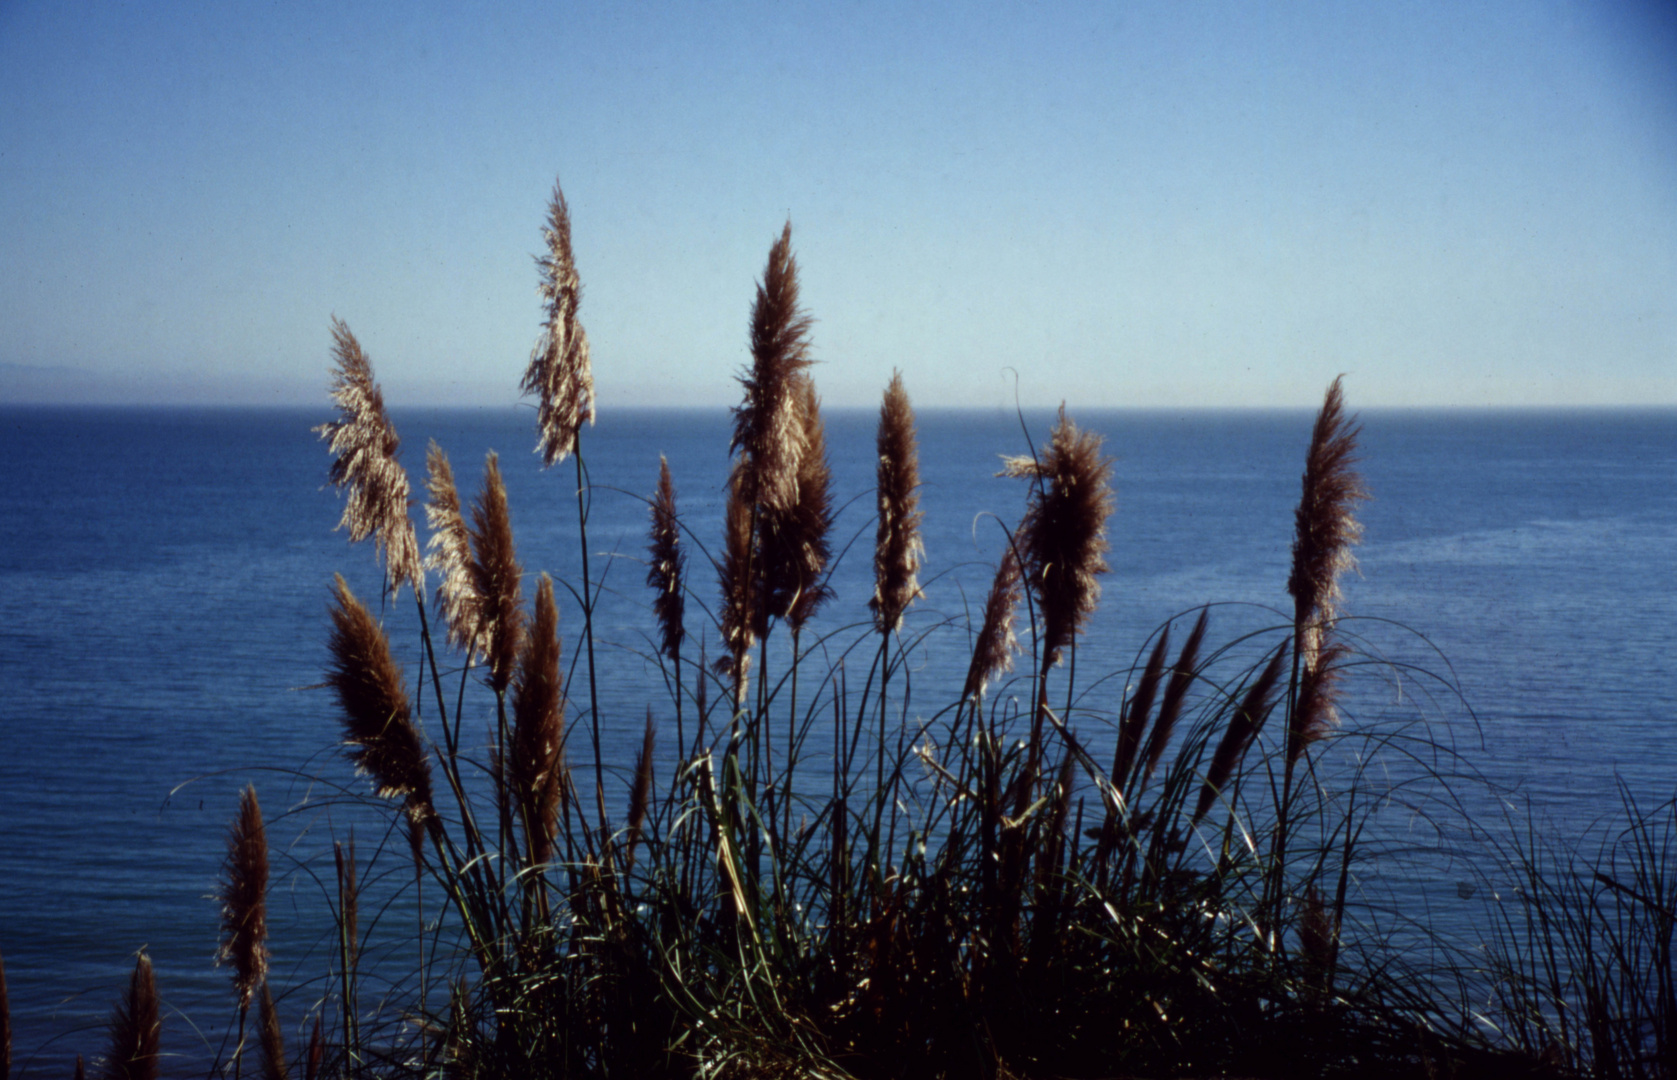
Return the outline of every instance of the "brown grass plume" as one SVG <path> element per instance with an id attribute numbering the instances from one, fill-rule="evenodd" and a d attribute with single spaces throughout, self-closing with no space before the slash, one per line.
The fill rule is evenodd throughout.
<path id="1" fill-rule="evenodd" d="M 345 739 L 355 769 L 371 777 L 378 796 L 388 798 L 402 797 L 411 822 L 429 820 L 432 810 L 430 771 L 425 751 L 412 719 L 401 668 L 393 659 L 385 632 L 349 589 L 342 577 L 337 575 L 332 615 L 333 627 L 329 643 L 332 659 L 327 678 L 337 695 L 344 715 Z"/>
<path id="2" fill-rule="evenodd" d="M 1259 733 L 1274 705 L 1274 693 L 1289 652 L 1284 644 L 1277 649 L 1269 662 L 1250 686 L 1229 721 L 1223 737 L 1214 752 L 1192 821 L 1195 825 L 1202 819 L 1225 787 L 1253 741 Z"/>
<path id="3" fill-rule="evenodd" d="M 534 619 L 524 642 L 514 693 L 515 726 L 512 735 L 510 776 L 533 863 L 542 864 L 551 859 L 564 780 L 563 743 L 563 701 L 560 671 L 560 647 L 557 635 L 558 616 L 551 579 L 544 573 L 537 588 Z"/>
<path id="4" fill-rule="evenodd" d="M 576 449 L 581 425 L 594 422 L 594 388 L 587 335 L 576 318 L 582 291 L 572 251 L 571 224 L 564 194 L 556 179 L 543 232 L 547 253 L 537 258 L 540 275 L 538 290 L 546 306 L 545 322 L 521 384 L 522 392 L 538 396 L 538 448 L 547 467 L 561 461 Z"/>
<path id="5" fill-rule="evenodd" d="M 221 891 L 223 938 L 218 957 L 231 965 L 238 1006 L 241 1012 L 249 1008 L 256 989 L 265 980 L 268 962 L 266 911 L 266 893 L 269 876 L 268 852 L 262 815 L 254 786 L 248 786 L 241 792 L 238 813 L 229 831 L 225 878 Z"/>
<path id="6" fill-rule="evenodd" d="M 263 1080 L 286 1080 L 286 1060 L 284 1040 L 281 1024 L 269 985 L 264 981 L 259 998 L 259 1034 L 260 1056 Z"/>
<path id="7" fill-rule="evenodd" d="M 923 551 L 920 528 L 922 515 L 918 508 L 918 456 L 914 414 L 899 371 L 895 372 L 883 396 L 877 436 L 877 522 L 875 556 L 875 592 L 869 603 L 877 629 L 882 633 L 894 633 L 900 628 L 904 611 L 920 593 L 917 577 Z"/>
<path id="8" fill-rule="evenodd" d="M 798 462 L 796 495 L 793 504 L 784 511 L 766 510 L 760 527 L 765 584 L 769 614 L 786 620 L 795 631 L 800 629 L 831 596 L 822 577 L 831 557 L 830 538 L 833 516 L 830 488 L 831 477 L 818 396 L 812 380 L 806 375 L 796 378 L 793 392 L 797 424 L 801 433 L 802 452 Z"/>
<path id="9" fill-rule="evenodd" d="M 1002 475 L 1035 479 L 1033 490 L 1018 533 L 1026 580 L 1037 595 L 1042 622 L 1044 669 L 1059 661 L 1062 651 L 1080 634 L 1101 597 L 1097 575 L 1107 572 L 1106 521 L 1117 504 L 1111 485 L 1112 460 L 1101 455 L 1102 439 L 1093 433 L 1080 431 L 1066 416 L 1063 404 L 1046 450 L 1040 458 L 1007 458 Z"/>
<path id="10" fill-rule="evenodd" d="M 744 390 L 744 402 L 734 410 L 734 432 L 730 450 L 742 451 L 750 466 L 748 492 L 753 500 L 778 511 L 788 511 L 796 504 L 799 462 L 804 450 L 804 435 L 799 421 L 798 380 L 810 363 L 809 354 L 811 318 L 800 309 L 797 264 L 790 246 L 790 222 L 786 223 L 779 239 L 773 245 L 752 307 L 750 333 L 752 367 L 738 378 Z"/>
<path id="11" fill-rule="evenodd" d="M 499 693 L 505 691 L 512 678 L 522 640 L 523 624 L 521 584 L 522 570 L 517 559 L 505 488 L 494 452 L 486 458 L 483 487 L 473 507 L 470 535 L 475 556 L 472 565 L 475 589 L 482 603 L 476 635 L 488 660 L 491 686 Z"/>
<path id="12" fill-rule="evenodd" d="M 445 452 L 433 441 L 427 450 L 427 523 L 431 531 L 426 566 L 439 575 L 436 602 L 446 624 L 449 643 L 471 654 L 483 652 L 484 643 L 478 639 L 483 615 L 484 603 L 474 568 L 470 532 L 464 518 L 451 465 Z"/>
<path id="13" fill-rule="evenodd" d="M 660 471 L 657 489 L 651 508 L 647 585 L 654 591 L 653 610 L 661 631 L 660 652 L 673 662 L 679 663 L 680 648 L 684 639 L 685 589 L 686 562 L 680 539 L 680 522 L 677 514 L 675 493 L 667 460 L 660 454 Z"/>
<path id="14" fill-rule="evenodd" d="M 409 510 L 409 479 L 397 460 L 400 440 L 386 412 L 380 388 L 373 379 L 370 363 L 346 323 L 332 317 L 334 368 L 331 395 L 339 410 L 340 418 L 314 429 L 326 441 L 334 458 L 329 474 L 330 483 L 348 491 L 340 528 L 348 529 L 353 543 L 373 537 L 377 554 L 386 564 L 388 586 L 392 593 L 407 583 L 420 595 L 424 590 L 421 558 Z"/>
<path id="15" fill-rule="evenodd" d="M 1014 628 L 1015 615 L 1022 592 L 1021 573 L 1011 540 L 1004 551 L 988 594 L 982 623 L 974 648 L 962 694 L 964 699 L 981 698 L 989 682 L 1013 668 L 1013 658 L 1019 650 Z"/>

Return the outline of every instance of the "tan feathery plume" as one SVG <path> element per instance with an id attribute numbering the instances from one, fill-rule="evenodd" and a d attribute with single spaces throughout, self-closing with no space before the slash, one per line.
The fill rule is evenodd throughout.
<path id="1" fill-rule="evenodd" d="M 718 568 L 722 600 L 719 620 L 725 651 L 715 662 L 715 672 L 733 681 L 736 703 L 744 701 L 747 691 L 747 678 L 751 662 L 750 652 L 759 631 L 758 618 L 761 606 L 756 599 L 757 592 L 750 565 L 752 561 L 752 508 L 746 493 L 748 465 L 742 460 L 736 462 L 730 475 L 724 521 L 725 543 L 723 558 Z"/>
<path id="2" fill-rule="evenodd" d="M 661 630 L 661 653 L 675 663 L 679 663 L 680 646 L 684 638 L 685 582 L 685 557 L 681 549 L 679 520 L 676 508 L 675 494 L 667 460 L 661 454 L 659 480 L 651 512 L 647 584 L 654 592 L 653 609 Z"/>
<path id="3" fill-rule="evenodd" d="M 263 1080 L 286 1080 L 286 1066 L 284 1041 L 281 1024 L 269 986 L 265 981 L 262 986 L 259 1001 L 259 1032 L 260 1054 Z"/>
<path id="4" fill-rule="evenodd" d="M 510 684 L 521 643 L 523 624 L 521 585 L 522 570 L 517 560 L 505 489 L 494 452 L 486 458 L 483 487 L 473 509 L 470 533 L 475 556 L 472 565 L 476 592 L 483 600 L 475 636 L 488 659 L 491 686 L 500 693 Z"/>
<path id="5" fill-rule="evenodd" d="M 805 624 L 831 595 L 822 578 L 831 555 L 829 536 L 833 521 L 830 488 L 831 476 L 818 397 L 812 380 L 805 374 L 795 379 L 793 393 L 803 449 L 799 460 L 797 492 L 793 505 L 785 511 L 765 510 L 760 525 L 763 564 L 769 614 L 785 619 L 796 632 Z"/>
<path id="6" fill-rule="evenodd" d="M 1273 708 L 1273 694 L 1289 651 L 1284 643 L 1250 686 L 1231 719 L 1213 755 L 1192 821 L 1195 825 L 1202 819 L 1225 786 Z"/>
<path id="7" fill-rule="evenodd" d="M 103 1075 L 108 1080 L 158 1080 L 161 1024 L 155 978 L 150 958 L 142 951 L 137 958 L 127 994 L 114 1010 L 109 1029 L 110 1044 Z"/>
<path id="8" fill-rule="evenodd" d="M 396 459 L 400 441 L 388 416 L 369 362 L 348 326 L 334 316 L 332 320 L 334 367 L 331 395 L 340 412 L 340 419 L 314 428 L 335 456 L 328 478 L 333 486 L 347 489 L 346 505 L 339 527 L 347 529 L 353 543 L 373 537 L 377 554 L 386 564 L 388 589 L 394 595 L 404 583 L 412 586 L 417 594 L 424 594 L 424 581 L 416 535 L 409 513 L 409 478 Z"/>
<path id="9" fill-rule="evenodd" d="M 223 939 L 218 958 L 231 963 L 238 1006 L 241 1012 L 248 1009 L 256 989 L 266 977 L 268 954 L 266 942 L 266 892 L 269 875 L 269 860 L 262 815 L 254 787 L 249 785 L 241 792 L 238 815 L 229 831 L 225 881 L 221 890 Z"/>
<path id="10" fill-rule="evenodd" d="M 474 654 L 484 652 L 484 643 L 477 637 L 483 616 L 484 599 L 478 591 L 470 542 L 470 532 L 464 519 L 450 462 L 443 450 L 432 440 L 427 451 L 427 522 L 432 534 L 428 542 L 427 568 L 437 572 L 441 580 L 436 591 L 436 601 L 448 629 L 448 640 L 453 645 Z"/>
<path id="11" fill-rule="evenodd" d="M 547 467 L 556 464 L 576 449 L 580 426 L 594 423 L 594 389 L 587 336 L 577 317 L 582 285 L 574 263 L 568 205 L 556 179 L 543 232 L 548 252 L 536 260 L 541 273 L 538 291 L 547 307 L 544 325 L 520 387 L 524 393 L 538 395 L 538 449 Z"/>
<path id="12" fill-rule="evenodd" d="M 512 734 L 510 772 L 514 795 L 526 833 L 532 862 L 540 866 L 551 859 L 564 777 L 563 750 L 563 701 L 560 670 L 560 646 L 557 635 L 558 615 L 551 578 L 543 573 L 538 586 L 533 621 L 526 635 L 514 691 L 514 729 Z"/>
<path id="13" fill-rule="evenodd" d="M 811 318 L 799 308 L 799 288 L 796 261 L 790 247 L 790 221 L 771 250 L 752 308 L 750 338 L 753 366 L 739 377 L 745 392 L 744 402 L 734 409 L 734 433 L 730 451 L 741 450 L 751 469 L 749 492 L 753 500 L 775 511 L 786 512 L 796 504 L 799 462 L 804 452 L 804 434 L 799 421 L 798 380 L 811 363 L 808 355 Z"/>
<path id="14" fill-rule="evenodd" d="M 1063 651 L 1083 629 L 1099 600 L 1100 586 L 1096 576 L 1107 572 L 1106 522 L 1117 504 L 1110 483 L 1112 460 L 1101 455 L 1102 438 L 1090 432 L 1082 432 L 1067 418 L 1063 404 L 1042 459 L 1007 458 L 1001 475 L 1036 479 L 1018 534 L 1027 581 L 1037 596 L 1043 627 L 1044 669 L 1058 662 Z"/>
<path id="15" fill-rule="evenodd" d="M 922 515 L 918 508 L 918 459 L 914 413 L 899 372 L 895 372 L 883 398 L 878 429 L 876 483 L 878 515 L 874 564 L 876 586 L 869 606 L 874 615 L 875 627 L 882 633 L 894 633 L 900 628 L 904 611 L 920 593 L 917 576 L 923 549 L 920 532 Z"/>
<path id="16" fill-rule="evenodd" d="M 1299 692 L 1288 732 L 1287 765 L 1289 771 L 1310 744 L 1325 735 L 1334 722 L 1339 666 L 1349 650 L 1331 639 L 1341 595 L 1339 576 L 1356 565 L 1349 548 L 1360 540 L 1361 528 L 1354 515 L 1356 504 L 1369 496 L 1355 468 L 1359 428 L 1345 416 L 1341 375 L 1330 385 L 1313 429 L 1296 517 L 1296 528 L 1288 590 L 1295 600 L 1294 648 L 1299 668 Z"/>
<path id="17" fill-rule="evenodd" d="M 982 698 L 989 682 L 1004 672 L 1013 670 L 1013 657 L 1019 650 L 1014 628 L 1016 609 L 1022 594 L 1020 570 L 1011 539 L 1004 551 L 986 601 L 984 617 L 974 649 L 962 695 L 964 699 Z"/>
<path id="18" fill-rule="evenodd" d="M 419 824 L 432 816 L 432 797 L 429 764 L 418 733 L 413 724 L 401 669 L 393 658 L 385 632 L 349 589 L 342 577 L 337 575 L 329 646 L 333 659 L 326 679 L 336 692 L 344 714 L 345 738 L 351 760 L 358 771 L 370 776 L 379 797 L 405 799 L 405 809 L 411 821 Z"/>

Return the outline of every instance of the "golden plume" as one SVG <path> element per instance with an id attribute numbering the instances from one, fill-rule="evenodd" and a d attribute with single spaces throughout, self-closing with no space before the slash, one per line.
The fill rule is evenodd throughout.
<path id="1" fill-rule="evenodd" d="M 393 659 L 385 632 L 349 589 L 341 576 L 337 576 L 331 615 L 334 623 L 329 644 L 333 660 L 326 679 L 336 692 L 344 714 L 345 740 L 357 771 L 369 775 L 380 798 L 405 798 L 405 809 L 412 823 L 419 824 L 433 815 L 429 764 L 418 733 L 413 724 L 401 668 Z"/>
<path id="2" fill-rule="evenodd" d="M 443 450 L 433 440 L 426 451 L 428 467 L 426 517 L 432 535 L 428 540 L 426 566 L 437 573 L 440 579 L 436 592 L 437 605 L 446 623 L 449 643 L 472 654 L 484 652 L 484 643 L 478 638 L 485 602 L 478 590 L 470 541 L 470 532 L 462 514 L 460 501 L 450 462 Z"/>
<path id="3" fill-rule="evenodd" d="M 404 583 L 412 586 L 418 595 L 424 592 L 423 572 L 414 528 L 409 513 L 410 481 L 396 458 L 400 443 L 386 410 L 369 362 L 348 326 L 334 316 L 332 320 L 334 367 L 331 395 L 341 414 L 338 420 L 314 428 L 335 456 L 329 475 L 331 485 L 348 490 L 340 528 L 348 529 L 353 543 L 373 537 L 377 555 L 386 564 L 388 589 L 394 595 Z"/>
<path id="4" fill-rule="evenodd" d="M 517 560 L 505 489 L 498 466 L 497 456 L 491 451 L 486 460 L 483 487 L 473 507 L 470 535 L 475 556 L 471 564 L 475 590 L 482 603 L 474 636 L 488 660 L 491 686 L 500 693 L 510 684 L 521 643 L 523 623 L 521 584 L 522 570 Z"/>
<path id="5" fill-rule="evenodd" d="M 1107 572 L 1106 522 L 1116 504 L 1110 481 L 1113 461 L 1101 455 L 1102 439 L 1093 433 L 1080 431 L 1066 416 L 1063 404 L 1042 458 L 1007 458 L 1001 476 L 1034 478 L 1033 490 L 1017 533 L 1027 581 L 1037 596 L 1042 622 L 1044 669 L 1058 662 L 1063 651 L 1083 629 L 1101 597 L 1097 575 Z"/>
<path id="6" fill-rule="evenodd" d="M 266 977 L 268 954 L 266 942 L 266 893 L 269 875 L 269 860 L 262 815 L 254 786 L 248 786 L 241 792 L 238 815 L 229 831 L 225 881 L 221 890 L 223 939 L 218 958 L 231 963 L 237 1002 L 241 1013 L 249 1007 L 256 989 Z"/>
<path id="7" fill-rule="evenodd" d="M 734 409 L 734 431 L 730 451 L 741 450 L 751 472 L 746 492 L 752 500 L 780 513 L 790 510 L 796 502 L 799 464 L 804 451 L 804 433 L 799 422 L 798 379 L 811 362 L 808 355 L 811 318 L 799 308 L 799 287 L 796 260 L 790 248 L 790 221 L 770 251 L 762 281 L 758 284 L 751 314 L 750 343 L 753 366 L 738 377 L 745 393 L 743 404 Z"/>
<path id="8" fill-rule="evenodd" d="M 794 379 L 793 395 L 797 425 L 801 433 L 802 452 L 798 463 L 796 496 L 792 505 L 783 512 L 765 507 L 760 523 L 762 565 L 768 614 L 785 619 L 794 630 L 800 630 L 831 594 L 822 578 L 831 555 L 829 535 L 833 521 L 830 488 L 831 476 L 818 397 L 813 381 L 805 374 Z"/>
<path id="9" fill-rule="evenodd" d="M 546 306 L 546 319 L 521 384 L 523 393 L 538 395 L 538 449 L 547 467 L 559 462 L 576 449 L 580 426 L 594 421 L 594 388 L 587 335 L 576 317 L 582 291 L 572 252 L 571 225 L 563 192 L 556 179 L 543 232 L 548 254 L 537 258 L 540 275 L 538 290 Z"/>
<path id="10" fill-rule="evenodd" d="M 511 739 L 510 776 L 516 803 L 525 829 L 532 863 L 540 865 L 551 859 L 564 780 L 563 745 L 563 700 L 560 670 L 560 647 L 557 635 L 558 616 L 551 578 L 543 573 L 538 586 L 533 622 L 526 633 L 514 691 L 514 728 Z"/>
<path id="11" fill-rule="evenodd" d="M 883 398 L 877 436 L 876 492 L 878 509 L 875 554 L 875 592 L 869 603 L 878 631 L 891 634 L 900 628 L 904 611 L 920 593 L 916 577 L 923 552 L 920 530 L 922 515 L 918 508 L 918 460 L 914 413 L 899 372 L 895 372 Z"/>

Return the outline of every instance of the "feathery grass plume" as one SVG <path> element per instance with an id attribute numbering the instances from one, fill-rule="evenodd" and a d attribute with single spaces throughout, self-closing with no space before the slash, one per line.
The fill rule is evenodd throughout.
<path id="1" fill-rule="evenodd" d="M 1326 736 L 1337 722 L 1336 704 L 1343 663 L 1350 653 L 1350 648 L 1333 637 L 1330 627 L 1315 642 L 1314 654 L 1307 662 L 1301 663 L 1297 696 L 1292 720 L 1289 726 L 1286 751 L 1288 768 L 1292 768 L 1310 745 Z"/>
<path id="2" fill-rule="evenodd" d="M 661 652 L 673 662 L 679 663 L 680 646 L 684 638 L 685 584 L 685 557 L 680 545 L 680 525 L 677 513 L 674 488 L 666 458 L 660 454 L 660 472 L 656 495 L 652 503 L 647 584 L 654 592 L 653 609 L 661 630 Z"/>
<path id="3" fill-rule="evenodd" d="M 883 396 L 877 436 L 877 498 L 878 516 L 875 553 L 875 592 L 869 603 L 877 630 L 888 635 L 900 629 L 904 611 L 920 593 L 917 577 L 923 547 L 920 532 L 922 515 L 918 508 L 918 456 L 914 414 L 899 371 L 895 372 Z"/>
<path id="4" fill-rule="evenodd" d="M 1142 733 L 1148 720 L 1161 678 L 1169 644 L 1170 628 L 1167 623 L 1146 663 L 1141 677 L 1124 711 L 1116 744 L 1111 779 L 1114 785 L 1123 786 L 1140 750 Z"/>
<path id="5" fill-rule="evenodd" d="M 386 563 L 388 589 L 394 595 L 404 583 L 412 586 L 417 596 L 424 593 L 422 564 L 414 528 L 409 512 L 410 481 L 396 458 L 400 443 L 386 410 L 369 362 L 347 325 L 334 316 L 332 322 L 334 369 L 331 395 L 340 412 L 340 419 L 314 428 L 335 456 L 328 478 L 333 486 L 347 489 L 347 500 L 339 527 L 348 529 L 353 543 L 372 536 L 378 556 Z"/>
<path id="6" fill-rule="evenodd" d="M 3 956 L 0 956 L 0 1080 L 5 1080 L 9 1076 L 12 1051 L 12 1036 L 9 1011 L 9 998 L 5 975 Z"/>
<path id="7" fill-rule="evenodd" d="M 752 559 L 752 507 L 745 489 L 749 486 L 747 462 L 737 460 L 730 474 L 724 522 L 725 542 L 723 558 L 718 568 L 722 601 L 719 621 L 725 652 L 715 663 L 715 671 L 733 682 L 736 704 L 745 700 L 751 659 L 750 652 L 758 634 L 761 605 L 757 601 L 757 590 L 750 567 Z"/>
<path id="8" fill-rule="evenodd" d="M 551 578 L 544 573 L 538 586 L 533 623 L 526 635 L 514 691 L 514 728 L 511 740 L 510 776 L 515 800 L 525 828 L 531 861 L 539 866 L 551 860 L 564 778 L 563 745 L 563 703 L 560 669 L 560 647 L 557 635 L 558 616 Z"/>
<path id="9" fill-rule="evenodd" d="M 1047 448 L 1040 460 L 1026 457 L 1007 458 L 1001 475 L 1036 479 L 1018 534 L 1027 581 L 1037 594 L 1043 625 L 1044 669 L 1058 662 L 1062 652 L 1082 629 L 1098 603 L 1101 588 L 1095 577 L 1109 570 L 1103 556 L 1110 549 L 1106 539 L 1106 521 L 1117 505 L 1111 485 L 1112 459 L 1101 456 L 1102 438 L 1091 432 L 1081 432 L 1067 416 L 1062 405 Z"/>
<path id="10" fill-rule="evenodd" d="M 539 450 L 547 467 L 561 461 L 576 449 L 580 426 L 594 421 L 594 389 L 587 336 L 576 317 L 582 291 L 572 252 L 571 225 L 563 192 L 556 179 L 543 232 L 548 254 L 536 258 L 540 273 L 538 291 L 546 304 L 546 319 L 521 384 L 522 393 L 538 395 Z"/>
<path id="11" fill-rule="evenodd" d="M 286 1066 L 284 1041 L 281 1024 L 269 986 L 264 981 L 259 998 L 259 1037 L 263 1080 L 286 1080 Z"/>
<path id="12" fill-rule="evenodd" d="M 1012 670 L 1014 656 L 1019 650 L 1014 628 L 1016 609 L 1022 594 L 1021 573 L 1011 540 L 1005 547 L 987 598 L 983 620 L 975 645 L 962 693 L 963 699 L 982 698 L 989 682 L 1001 674 Z"/>
<path id="13" fill-rule="evenodd" d="M 142 951 L 137 958 L 127 994 L 114 1011 L 109 1027 L 110 1043 L 103 1074 L 106 1080 L 156 1080 L 159 1075 L 160 1037 L 161 1026 L 155 978 L 150 958 Z"/>
<path id="14" fill-rule="evenodd" d="M 750 469 L 748 492 L 753 501 L 776 511 L 788 512 L 797 501 L 799 463 L 805 448 L 804 433 L 799 422 L 798 379 L 811 363 L 808 355 L 811 318 L 799 308 L 799 289 L 796 260 L 790 248 L 790 221 L 771 250 L 752 308 L 750 335 L 752 367 L 738 378 L 745 392 L 743 403 L 734 409 L 734 433 L 729 452 L 742 451 Z"/>
<path id="15" fill-rule="evenodd" d="M 470 532 L 464 519 L 451 465 L 444 451 L 433 439 L 427 450 L 427 522 L 432 534 L 427 545 L 426 567 L 438 573 L 440 581 L 436 591 L 437 606 L 447 624 L 449 643 L 471 654 L 484 652 L 484 644 L 478 637 L 483 615 L 484 601 L 478 587 L 470 541 Z"/>
<path id="16" fill-rule="evenodd" d="M 1172 674 L 1160 704 L 1159 713 L 1148 741 L 1142 783 L 1146 782 L 1156 770 L 1166 749 L 1195 676 L 1199 651 L 1208 626 L 1208 610 L 1203 608 L 1172 670 Z"/>
<path id="17" fill-rule="evenodd" d="M 229 832 L 225 882 L 221 890 L 223 939 L 218 957 L 232 964 L 236 995 L 241 1014 L 249 1008 L 256 988 L 266 978 L 268 955 L 266 940 L 266 892 L 269 875 L 269 860 L 262 815 L 254 787 L 248 785 L 241 793 L 238 814 Z"/>
<path id="18" fill-rule="evenodd" d="M 431 819 L 433 807 L 429 764 L 418 733 L 413 724 L 401 669 L 392 657 L 387 636 L 365 607 L 356 599 L 341 576 L 335 576 L 335 603 L 330 612 L 334 623 L 329 644 L 333 659 L 326 678 L 337 694 L 344 715 L 345 741 L 356 770 L 371 777 L 377 794 L 385 798 L 403 797 L 410 822 L 419 823 Z"/>
<path id="19" fill-rule="evenodd" d="M 1345 416 L 1341 375 L 1330 386 L 1314 425 L 1302 482 L 1302 496 L 1296 511 L 1296 529 L 1288 591 L 1295 601 L 1296 652 L 1303 666 L 1309 667 L 1324 627 L 1335 619 L 1341 594 L 1339 576 L 1356 565 L 1349 548 L 1360 539 L 1361 527 L 1354 515 L 1355 503 L 1369 498 L 1360 476 L 1354 469 L 1359 428 Z"/>
<path id="20" fill-rule="evenodd" d="M 82 1055 L 77 1052 L 73 1076 L 73 1080 L 85 1080 L 86 1073 Z"/>
<path id="21" fill-rule="evenodd" d="M 830 488 L 830 472 L 818 396 L 813 381 L 805 374 L 794 380 L 793 396 L 803 447 L 797 469 L 797 490 L 793 505 L 784 511 L 766 510 L 760 523 L 763 569 L 769 614 L 785 619 L 797 632 L 831 595 L 822 578 L 831 554 L 829 535 L 833 522 Z"/>
<path id="22" fill-rule="evenodd" d="M 483 487 L 473 507 L 470 533 L 475 556 L 471 565 L 475 587 L 482 604 L 476 635 L 489 663 L 491 686 L 499 693 L 505 691 L 513 675 L 521 643 L 523 628 L 521 584 L 522 569 L 517 560 L 505 489 L 498 466 L 498 456 L 492 452 L 486 458 Z"/>
<path id="23" fill-rule="evenodd" d="M 1223 736 L 1214 752 L 1191 824 L 1197 825 L 1222 791 L 1251 744 L 1258 734 L 1274 705 L 1272 697 L 1288 654 L 1288 648 L 1284 642 L 1250 686 L 1230 720 Z"/>

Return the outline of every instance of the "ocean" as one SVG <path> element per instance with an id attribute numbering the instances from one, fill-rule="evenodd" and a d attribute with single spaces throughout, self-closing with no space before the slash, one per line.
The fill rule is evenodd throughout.
<path id="1" fill-rule="evenodd" d="M 154 960 L 165 1005 L 165 1071 L 193 1071 L 225 1051 L 230 974 L 213 966 L 219 927 L 214 892 L 240 787 L 257 785 L 273 854 L 273 976 L 288 1028 L 304 1025 L 331 960 L 329 838 L 355 833 L 364 866 L 392 887 L 412 871 L 385 814 L 368 810 L 340 750 L 336 704 L 324 688 L 329 587 L 336 572 L 377 610 L 380 576 L 370 545 L 352 547 L 337 526 L 341 497 L 325 484 L 329 454 L 310 429 L 332 415 L 321 410 L 0 408 L 0 951 L 9 985 L 16 1069 L 64 1073 L 74 1053 L 99 1054 L 105 1021 L 142 946 Z M 1367 412 L 1362 413 L 1361 468 L 1369 488 L 1358 571 L 1345 580 L 1346 627 L 1369 659 L 1349 675 L 1344 731 L 1419 730 L 1459 779 L 1461 821 L 1433 807 L 1394 807 L 1423 857 L 1387 873 L 1436 920 L 1471 925 L 1472 830 L 1532 811 L 1550 837 L 1587 839 L 1610 827 L 1625 792 L 1649 808 L 1677 795 L 1677 410 Z M 1292 523 L 1311 420 L 1309 412 L 1089 412 L 1073 418 L 1105 437 L 1118 495 L 1101 608 L 1075 656 L 1080 706 L 1097 735 L 1155 629 L 1211 603 L 1211 639 L 1254 661 L 1269 638 L 1237 639 L 1285 623 Z M 667 722 L 670 700 L 655 660 L 645 572 L 647 502 L 665 454 L 691 536 L 688 627 L 716 655 L 714 575 L 699 541 L 718 555 L 730 417 L 720 411 L 607 411 L 583 439 L 589 486 L 591 571 L 602 583 L 597 629 L 608 798 L 615 806 L 648 709 Z M 995 477 L 1000 458 L 1045 442 L 1052 415 L 924 410 L 919 417 L 926 595 L 908 615 L 910 714 L 929 716 L 955 700 L 967 662 L 969 615 L 976 620 L 1005 532 L 1023 508 L 1025 484 Z M 534 410 L 398 410 L 404 461 L 420 495 L 428 439 L 450 452 L 464 498 L 476 491 L 486 451 L 500 452 L 523 566 L 558 582 L 565 663 L 578 655 L 576 506 L 573 463 L 542 471 L 534 454 Z M 874 415 L 836 409 L 826 417 L 839 514 L 834 599 L 812 626 L 825 670 L 869 629 Z M 364 919 L 371 967 L 398 965 L 415 940 L 405 900 Z M 417 623 L 407 595 L 384 611 L 400 656 L 417 671 Z"/>

